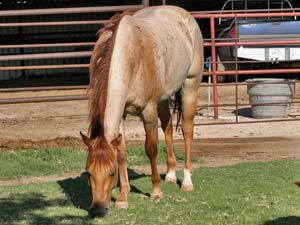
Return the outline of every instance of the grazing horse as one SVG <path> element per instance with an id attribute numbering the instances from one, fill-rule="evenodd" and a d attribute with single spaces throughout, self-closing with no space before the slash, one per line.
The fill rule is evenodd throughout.
<path id="1" fill-rule="evenodd" d="M 203 44 L 202 35 L 196 21 L 189 13 L 182 9 L 174 6 L 160 6 L 145 8 L 135 12 L 126 12 L 112 17 L 108 23 L 101 30 L 92 55 L 90 67 L 91 78 L 90 83 L 90 111 L 89 115 L 90 123 L 90 138 L 81 133 L 83 141 L 89 147 L 86 167 L 92 194 L 92 200 L 90 214 L 96 216 L 105 216 L 108 211 L 108 206 L 114 189 L 117 183 L 118 171 L 120 179 L 120 195 L 116 201 L 116 208 L 128 208 L 127 195 L 130 190 L 126 162 L 126 151 L 124 129 L 124 121 L 127 114 L 139 115 L 142 119 L 146 135 L 145 150 L 151 164 L 153 188 L 150 197 L 155 200 L 163 196 L 160 187 L 160 177 L 157 166 L 158 117 L 165 135 L 167 150 L 167 172 L 165 180 L 168 183 L 176 183 L 175 166 L 175 158 L 173 150 L 173 133 L 172 120 L 168 103 L 170 96 L 176 93 L 180 93 L 182 114 L 182 128 L 185 144 L 185 160 L 184 177 L 181 189 L 186 192 L 193 189 L 191 177 L 192 172 L 191 161 L 191 150 L 193 135 L 193 120 L 196 113 L 197 95 L 197 89 L 202 78 L 203 64 Z"/>

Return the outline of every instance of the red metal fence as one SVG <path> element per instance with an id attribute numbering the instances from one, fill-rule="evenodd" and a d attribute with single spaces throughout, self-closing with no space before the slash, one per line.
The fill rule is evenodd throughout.
<path id="1" fill-rule="evenodd" d="M 63 8 L 43 9 L 19 10 L 14 10 L 0 11 L 0 17 L 4 17 L 25 16 L 46 15 L 61 14 L 71 14 L 78 13 L 82 14 L 89 13 L 118 12 L 126 10 L 135 9 L 139 9 L 145 7 L 149 5 L 149 1 L 145 0 L 139 5 L 110 6 L 94 7 Z M 91 51 L 77 51 L 75 52 L 60 52 L 50 53 L 30 54 L 26 54 L 6 55 L 0 56 L 0 61 L 10 61 L 21 60 L 40 59 L 61 58 L 88 57 L 91 55 Z M 103 24 L 106 20 L 90 20 L 86 21 L 71 21 L 37 22 L 27 22 L 1 23 L 0 27 L 16 27 L 53 26 L 66 26 L 98 24 Z M 54 47 L 67 47 L 92 46 L 95 44 L 92 42 L 87 42 L 73 43 L 71 42 L 69 43 L 30 44 L 0 45 L 0 49 L 33 48 L 38 48 L 45 47 L 49 48 Z M 69 64 L 67 65 L 49 65 L 27 66 L 1 66 L 0 71 L 15 70 L 27 70 L 38 69 L 69 68 L 88 67 L 88 64 Z"/>
<path id="2" fill-rule="evenodd" d="M 236 56 L 234 61 L 224 62 L 227 63 L 234 63 L 236 68 L 235 70 L 221 71 L 217 71 L 217 47 L 228 46 L 232 46 L 236 49 L 240 46 L 257 46 L 261 45 L 270 46 L 278 45 L 282 46 L 291 45 L 300 45 L 300 40 L 286 40 L 282 41 L 276 40 L 270 40 L 266 41 L 256 40 L 247 41 L 239 40 L 239 38 L 233 38 L 229 40 L 216 38 L 216 22 L 215 24 L 216 19 L 225 18 L 233 19 L 236 27 L 238 18 L 256 18 L 285 17 L 293 17 L 295 18 L 300 16 L 299 9 L 294 9 L 293 12 L 282 12 L 282 9 L 278 10 L 271 10 L 267 13 L 263 12 L 252 11 L 250 13 L 240 10 L 240 12 L 229 11 L 221 12 L 192 12 L 192 15 L 197 19 L 209 19 L 210 29 L 210 39 L 205 41 L 204 46 L 211 48 L 211 72 L 206 72 L 203 74 L 207 75 L 212 76 L 213 84 L 213 105 L 211 105 L 214 110 L 214 118 L 219 118 L 219 107 L 223 105 L 218 104 L 218 89 L 217 76 L 235 75 L 236 79 L 236 83 L 234 85 L 236 89 L 236 102 L 235 104 L 237 112 L 239 107 L 244 105 L 238 103 L 238 75 L 254 75 L 259 76 L 265 74 L 283 74 L 300 73 L 300 68 L 273 69 L 245 70 L 238 70 L 238 64 L 241 63 L 246 63 L 244 62 L 238 61 L 237 56 Z M 238 118 L 238 114 L 236 113 L 236 119 L 235 123 L 239 122 Z M 299 101 L 292 102 L 295 104 L 299 103 Z M 295 118 L 292 120 L 298 119 L 299 121 L 299 117 Z M 252 61 L 248 61 L 251 63 L 256 63 Z M 268 63 L 266 60 L 262 62 Z M 281 120 L 275 120 L 280 122 Z M 264 122 L 261 119 L 260 122 Z"/>
<path id="3" fill-rule="evenodd" d="M 111 12 L 119 12 L 127 10 L 134 10 L 149 6 L 149 0 L 144 0 L 138 5 L 109 6 L 89 7 L 65 8 L 33 9 L 0 11 L 0 17 L 38 16 L 65 14 L 85 14 Z M 8 54 L 0 56 L 0 62 L 21 61 L 31 60 L 40 59 L 38 60 L 47 59 L 56 59 L 79 58 L 89 58 L 91 54 L 91 51 L 70 51 L 66 52 L 62 52 L 21 54 Z M 0 27 L 12 28 L 25 27 L 45 27 L 64 26 L 87 25 L 95 24 L 100 25 L 106 22 L 108 20 L 87 20 L 83 21 L 79 20 L 77 21 L 60 21 L 38 22 L 5 22 L 0 24 Z M 0 45 L 0 49 L 12 50 L 17 49 L 25 49 L 46 48 L 48 49 L 56 47 L 92 47 L 95 42 L 71 42 L 65 43 L 46 43 L 16 44 L 4 44 Z M 89 68 L 89 63 L 77 63 L 67 64 L 63 64 L 41 65 L 24 65 L 4 66 L 0 66 L 0 72 L 3 73 L 6 71 L 53 69 L 65 69 L 63 70 L 78 68 Z M 87 96 L 68 96 L 54 97 L 48 96 L 50 97 L 36 98 L 4 99 L 0 99 L 0 104 L 28 103 L 32 102 L 61 101 L 65 101 L 87 99 Z M 62 86 L 58 87 L 12 88 L 0 88 L 0 92 L 34 90 L 67 89 L 87 88 L 84 86 Z M 97 29 L 93 32 L 96 33 Z"/>
<path id="4" fill-rule="evenodd" d="M 236 12 L 231 11 L 221 12 L 192 12 L 193 16 L 201 21 L 205 20 L 209 20 L 210 28 L 210 38 L 205 40 L 204 46 L 210 49 L 212 59 L 211 64 L 211 72 L 205 72 L 205 76 L 212 76 L 213 104 L 201 106 L 203 107 L 213 107 L 214 113 L 214 118 L 219 118 L 219 108 L 221 105 L 218 100 L 218 86 L 226 85 L 228 84 L 218 84 L 217 80 L 217 76 L 236 75 L 236 81 L 239 75 L 275 74 L 292 73 L 300 73 L 300 68 L 253 70 L 243 70 L 217 71 L 217 47 L 226 46 L 233 46 L 236 48 L 239 46 L 271 45 L 300 45 L 300 40 L 277 41 L 259 41 L 255 40 L 251 41 L 242 41 L 236 38 L 231 40 L 220 40 L 216 38 L 216 19 L 223 18 L 231 18 L 235 20 L 239 18 L 279 17 L 300 17 L 299 9 L 295 9 L 294 12 L 278 12 L 275 10 L 267 13 L 256 11 L 251 11 L 246 13 L 242 11 Z M 0 11 L 0 17 L 13 16 L 44 15 L 57 14 L 91 13 L 112 12 L 117 12 L 132 9 L 138 9 L 149 6 L 149 0 L 144 0 L 138 5 L 114 6 L 92 7 L 66 8 L 44 9 L 22 10 L 16 10 Z M 92 51 L 77 51 L 75 52 L 63 52 L 28 54 L 24 54 L 4 55 L 0 56 L 0 62 L 16 61 L 20 60 L 69 58 L 82 57 L 90 57 Z M 71 21 L 27 22 L 9 22 L 0 24 L 0 27 L 28 27 L 43 26 L 47 27 L 56 26 L 72 26 L 77 25 L 102 24 L 107 20 L 86 20 L 84 21 Z M 23 98 L 0 99 L 0 104 L 28 103 L 39 102 L 60 101 L 83 100 L 88 98 L 84 95 L 71 95 L 69 96 L 58 96 Z M 83 68 L 87 68 L 90 66 L 86 63 L 73 63 L 75 64 L 51 65 L 27 65 L 5 66 L 0 66 L 0 71 L 32 70 L 62 68 L 60 69 Z M 66 43 L 56 43 L 42 44 L 38 43 L 26 44 L 22 44 L 0 45 L 0 49 L 35 48 L 45 47 L 46 48 L 71 46 L 76 47 L 88 46 L 92 47 L 95 42 L 70 42 Z M 52 87 L 6 88 L 0 88 L 0 92 L 33 90 L 72 89 L 83 89 L 87 86 L 56 86 Z M 236 94 L 236 103 L 230 106 L 236 106 L 236 113 L 239 108 L 245 106 L 245 104 L 239 104 L 238 99 L 238 85 L 245 85 L 245 83 L 240 84 L 235 82 Z M 237 112 L 235 123 L 239 123 Z M 237 64 L 240 63 L 237 58 L 233 63 Z M 165 4 L 166 0 L 161 3 Z M 293 103 L 300 103 L 296 101 Z"/>

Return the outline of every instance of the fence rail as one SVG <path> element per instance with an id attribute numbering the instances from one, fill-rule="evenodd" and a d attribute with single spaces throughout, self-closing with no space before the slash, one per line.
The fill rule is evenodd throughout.
<path id="1" fill-rule="evenodd" d="M 113 6 L 101 6 L 87 7 L 65 8 L 58 8 L 38 9 L 34 9 L 16 10 L 12 10 L 0 11 L 0 17 L 15 16 L 25 16 L 44 15 L 65 14 L 76 14 L 91 13 L 112 12 L 117 12 L 129 10 L 135 10 L 140 9 L 144 7 L 144 3 L 139 5 L 135 5 Z M 143 1 L 146 2 L 148 1 Z"/>
<path id="2" fill-rule="evenodd" d="M 212 76 L 212 85 L 207 85 L 213 89 L 213 104 L 208 103 L 207 105 L 202 107 L 213 108 L 214 112 L 214 118 L 219 118 L 219 107 L 223 106 L 226 107 L 230 105 L 220 104 L 218 98 L 218 86 L 232 85 L 236 88 L 235 93 L 236 103 L 229 106 L 236 106 L 237 112 L 239 107 L 247 105 L 238 102 L 238 83 L 232 84 L 218 84 L 217 76 L 224 76 L 235 75 L 237 81 L 239 75 L 276 74 L 284 74 L 282 73 L 295 74 L 300 73 L 300 68 L 244 70 L 238 70 L 238 64 L 247 63 L 251 62 L 239 62 L 237 58 L 233 61 L 223 62 L 221 63 L 234 63 L 237 70 L 217 71 L 218 60 L 217 62 L 217 48 L 226 46 L 236 48 L 240 46 L 261 46 L 266 45 L 271 46 L 300 45 L 300 40 L 249 40 L 245 41 L 237 38 L 229 39 L 220 39 L 216 37 L 216 19 L 223 18 L 237 20 L 237 18 L 282 17 L 300 17 L 299 9 L 294 9 L 294 13 L 287 10 L 270 10 L 267 14 L 260 10 L 244 12 L 240 10 L 238 11 L 212 12 L 191 12 L 196 19 L 209 21 L 210 29 L 210 38 L 205 40 L 204 47 L 210 48 L 212 60 L 210 63 L 211 67 L 211 72 L 207 71 L 203 74 L 207 76 Z M 1 44 L 0 49 L 23 49 L 22 53 L 18 52 L 0 56 L 0 62 L 35 60 L 48 59 L 83 58 L 90 58 L 91 51 L 78 50 L 74 51 L 24 54 L 24 50 L 42 48 L 72 47 L 76 48 L 91 47 L 96 43 L 92 41 L 82 42 L 72 41 L 68 42 L 49 43 L 9 44 Z M 144 0 L 141 4 L 136 5 L 92 7 L 62 8 L 45 9 L 17 10 L 0 11 L 0 17 L 10 17 L 40 15 L 75 14 L 81 14 L 107 12 L 117 12 L 127 10 L 135 10 L 149 6 L 149 1 Z M 71 20 L 73 21 L 20 22 L 6 22 L 0 23 L 0 27 L 8 27 L 21 29 L 25 27 L 42 27 L 96 25 L 105 23 L 108 20 Z M 87 95 L 69 95 L 67 96 L 50 96 L 40 97 L 20 98 L 0 99 L 0 105 L 6 104 L 29 103 L 63 101 L 86 100 Z M 63 63 L 65 64 L 45 65 L 25 65 L 23 64 L 11 66 L 0 66 L 0 71 L 19 71 L 28 70 L 55 69 L 88 68 L 90 64 L 84 63 Z M 0 88 L 0 92 L 35 91 L 40 91 L 60 89 L 62 90 L 79 89 L 86 89 L 87 85 L 79 86 L 28 87 L 16 88 Z M 231 123 L 244 123 L 239 120 L 236 113 L 236 121 Z M 287 121 L 286 119 L 282 120 L 271 120 L 274 121 Z M 268 63 L 268 61 L 264 61 L 261 63 Z M 299 100 L 293 103 L 298 104 Z M 162 4 L 166 4 L 165 0 Z M 217 124 L 213 121 L 212 124 Z"/>
<path id="3" fill-rule="evenodd" d="M 221 12 L 211 13 L 207 13 L 191 12 L 195 19 L 209 19 L 210 29 L 210 42 L 205 42 L 204 46 L 211 48 L 211 72 L 206 72 L 205 75 L 211 75 L 213 82 L 213 86 L 214 118 L 219 118 L 218 99 L 217 76 L 224 75 L 236 75 L 236 83 L 238 75 L 269 74 L 296 73 L 300 73 L 300 69 L 287 68 L 289 69 L 277 69 L 255 70 L 238 70 L 238 60 L 235 56 L 235 61 L 231 62 L 235 64 L 236 70 L 232 71 L 218 71 L 217 68 L 218 61 L 217 60 L 217 47 L 226 46 L 231 46 L 235 47 L 236 52 L 237 47 L 246 44 L 246 46 L 267 45 L 283 45 L 294 44 L 296 45 L 300 43 L 299 40 L 277 41 L 266 41 L 256 40 L 245 42 L 246 41 L 240 42 L 236 38 L 230 42 L 223 42 L 216 38 L 216 26 L 215 19 L 226 18 L 234 20 L 235 26 L 237 25 L 237 18 L 253 18 L 286 17 L 296 17 L 300 16 L 300 12 L 267 12 L 269 13 L 260 12 L 258 13 L 254 11 L 250 13 L 248 12 L 241 11 L 237 13 L 233 12 L 224 14 Z M 237 94 L 237 90 L 238 84 L 236 84 L 236 99 L 238 98 Z M 238 115 L 236 119 L 238 122 Z"/>
<path id="4" fill-rule="evenodd" d="M 2 38 L 0 42 L 0 71 L 2 71 L 0 75 L 0 80 L 19 77 L 21 76 L 28 77 L 28 74 L 43 74 L 43 70 L 52 71 L 58 71 L 61 73 L 67 69 L 72 69 L 69 71 L 86 71 L 88 61 L 91 54 L 90 50 L 96 42 L 87 40 L 86 42 L 79 41 L 78 35 L 88 35 L 84 32 L 90 32 L 90 37 L 96 37 L 96 34 L 101 25 L 108 21 L 108 19 L 98 19 L 102 13 L 114 13 L 129 10 L 137 10 L 149 6 L 149 0 L 142 0 L 140 4 L 132 5 L 108 6 L 79 7 L 36 9 L 12 10 L 0 10 L 0 27 L 4 29 L 1 34 Z M 74 29 L 73 33 L 69 32 Z M 83 17 L 80 15 L 87 15 Z M 76 58 L 81 60 L 74 60 Z M 40 63 L 45 65 L 38 65 Z"/>

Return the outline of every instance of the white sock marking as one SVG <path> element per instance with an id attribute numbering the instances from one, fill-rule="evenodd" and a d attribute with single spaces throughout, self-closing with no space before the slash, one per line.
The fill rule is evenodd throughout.
<path id="1" fill-rule="evenodd" d="M 184 178 L 182 183 L 185 187 L 185 185 L 189 186 L 193 185 L 192 182 L 191 177 L 192 175 L 190 171 L 186 169 L 184 169 Z"/>

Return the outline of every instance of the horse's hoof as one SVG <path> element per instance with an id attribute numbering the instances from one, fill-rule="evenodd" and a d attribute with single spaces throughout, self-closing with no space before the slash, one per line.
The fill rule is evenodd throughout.
<path id="1" fill-rule="evenodd" d="M 158 199 L 162 198 L 163 194 L 161 193 L 151 193 L 150 195 L 150 199 L 153 200 L 160 200 Z"/>
<path id="2" fill-rule="evenodd" d="M 172 184 L 176 184 L 177 183 L 177 179 L 175 174 L 172 174 L 168 173 L 165 178 L 165 183 Z"/>
<path id="3" fill-rule="evenodd" d="M 193 191 L 193 184 L 182 184 L 181 189 L 182 191 L 186 192 Z"/>
<path id="4" fill-rule="evenodd" d="M 170 184 L 176 184 L 177 183 L 177 179 L 175 178 L 176 179 L 172 178 L 167 178 L 167 176 L 165 179 L 165 183 Z"/>
<path id="5" fill-rule="evenodd" d="M 186 192 L 194 190 L 193 189 L 193 185 L 191 177 L 192 175 L 190 171 L 186 169 L 184 169 L 184 178 L 182 183 L 181 190 Z"/>
<path id="6" fill-rule="evenodd" d="M 127 201 L 125 202 L 120 202 L 116 201 L 115 204 L 115 208 L 120 209 L 126 209 L 130 206 L 129 205 Z"/>

